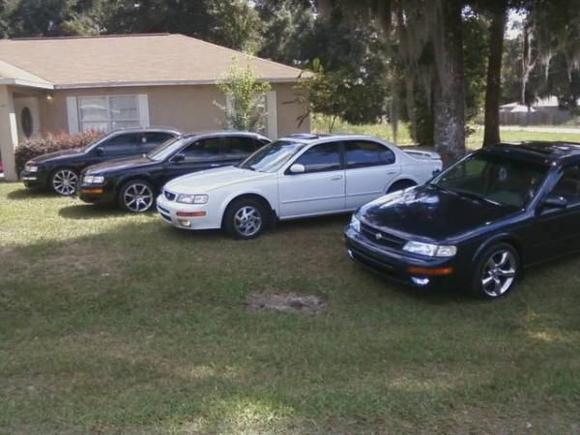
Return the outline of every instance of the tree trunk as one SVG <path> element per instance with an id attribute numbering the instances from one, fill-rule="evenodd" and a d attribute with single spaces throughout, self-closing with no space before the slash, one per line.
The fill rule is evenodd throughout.
<path id="1" fill-rule="evenodd" d="M 490 44 L 490 51 L 488 63 L 487 80 L 485 102 L 485 121 L 483 146 L 489 146 L 500 142 L 499 108 L 501 93 L 501 79 L 502 61 L 505 29 L 507 14 L 507 9 L 501 7 L 493 12 L 492 20 L 489 28 Z"/>
<path id="2" fill-rule="evenodd" d="M 441 17 L 441 27 L 434 32 L 434 48 L 438 79 L 434 91 L 434 139 L 437 151 L 442 155 L 445 163 L 453 162 L 465 154 L 465 100 L 464 77 L 462 22 L 461 18 L 462 6 L 460 0 L 441 0 L 439 5 Z"/>

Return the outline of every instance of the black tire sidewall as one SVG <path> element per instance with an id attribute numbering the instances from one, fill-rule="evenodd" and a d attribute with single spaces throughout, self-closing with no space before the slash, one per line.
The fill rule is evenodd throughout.
<path id="1" fill-rule="evenodd" d="M 521 261 L 518 251 L 510 244 L 506 242 L 499 242 L 493 244 L 486 248 L 484 250 L 479 256 L 474 269 L 470 289 L 473 296 L 479 299 L 488 300 L 495 300 L 503 298 L 512 293 L 518 282 L 521 274 Z M 481 278 L 484 268 L 492 253 L 504 249 L 509 250 L 514 256 L 516 263 L 516 275 L 514 281 L 511 286 L 506 292 L 499 296 L 491 296 L 484 292 L 481 283 Z"/>
<path id="2" fill-rule="evenodd" d="M 155 191 L 152 185 L 148 181 L 140 179 L 134 179 L 124 183 L 119 191 L 118 196 L 118 203 L 121 208 L 126 211 L 135 214 L 139 214 L 148 212 L 152 210 L 155 206 L 156 200 L 155 196 Z M 149 188 L 152 193 L 153 200 L 151 206 L 146 210 L 140 212 L 136 212 L 128 208 L 125 203 L 124 198 L 126 190 L 133 184 L 144 184 Z"/>
<path id="3" fill-rule="evenodd" d="M 265 229 L 269 226 L 270 217 L 263 203 L 255 199 L 250 198 L 246 199 L 236 200 L 229 205 L 228 206 L 224 215 L 224 219 L 223 223 L 224 229 L 228 234 L 236 239 L 243 240 L 248 240 L 253 239 L 262 234 Z M 262 218 L 262 223 L 259 231 L 251 236 L 246 236 L 238 232 L 234 224 L 234 217 L 237 211 L 244 206 L 251 206 L 256 208 L 259 212 Z"/>

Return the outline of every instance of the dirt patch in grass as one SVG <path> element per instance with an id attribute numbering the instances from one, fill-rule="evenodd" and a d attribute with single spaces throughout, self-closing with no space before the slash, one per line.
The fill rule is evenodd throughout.
<path id="1" fill-rule="evenodd" d="M 315 314 L 319 313 L 325 309 L 328 304 L 326 300 L 321 297 L 313 295 L 300 295 L 296 293 L 262 293 L 254 292 L 249 295 L 247 299 L 247 306 L 250 311 L 268 310 L 288 313 Z"/>

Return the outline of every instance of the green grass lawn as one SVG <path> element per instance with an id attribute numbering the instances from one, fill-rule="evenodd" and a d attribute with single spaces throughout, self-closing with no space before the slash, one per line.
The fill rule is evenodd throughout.
<path id="1" fill-rule="evenodd" d="M 501 132 L 501 140 L 505 142 L 540 141 L 565 141 L 580 142 L 580 127 L 577 133 L 543 132 L 527 130 L 523 128 L 520 130 L 511 130 L 503 129 Z M 366 134 L 376 136 L 390 141 L 394 141 L 394 137 L 391 126 L 387 124 L 353 125 L 340 121 L 336 121 L 332 130 L 333 133 L 343 133 Z M 481 126 L 473 127 L 473 132 L 466 138 L 466 145 L 468 149 L 474 150 L 480 148 L 483 141 L 483 129 Z M 413 141 L 407 124 L 401 123 L 398 127 L 396 143 L 400 145 L 412 145 Z M 328 133 L 330 125 L 328 119 L 319 115 L 314 115 L 312 122 L 312 127 L 313 131 L 321 133 Z"/>
<path id="2" fill-rule="evenodd" d="M 427 293 L 396 287 L 350 262 L 345 255 L 340 234 L 347 216 L 280 224 L 277 229 L 254 241 L 236 242 L 219 233 L 183 233 L 162 224 L 154 214 L 138 217 L 82 204 L 77 200 L 28 193 L 19 184 L 0 184 L 0 433 L 333 433 L 578 433 L 580 429 L 580 257 L 531 272 L 512 296 L 494 303 L 484 303 L 453 293 Z M 248 294 L 255 291 L 304 293 L 325 296 L 328 309 L 317 316 L 248 311 L 244 304 Z"/>

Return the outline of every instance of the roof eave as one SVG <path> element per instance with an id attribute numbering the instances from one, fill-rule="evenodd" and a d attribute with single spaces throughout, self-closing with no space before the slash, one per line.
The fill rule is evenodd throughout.
<path id="1" fill-rule="evenodd" d="M 44 83 L 40 82 L 29 81 L 25 80 L 8 78 L 9 79 L 0 79 L 0 85 L 5 85 L 18 86 L 34 88 L 41 89 L 52 90 L 56 87 L 52 84 L 47 82 Z"/>
<path id="2" fill-rule="evenodd" d="M 101 88 L 135 87 L 172 86 L 197 85 L 216 85 L 220 80 L 176 80 L 174 81 L 145 81 L 141 82 L 137 81 L 110 82 L 74 83 L 55 84 L 54 89 L 59 90 L 78 89 Z M 264 81 L 275 84 L 286 83 L 295 83 L 299 81 L 301 77 L 282 77 L 280 78 L 260 78 L 259 81 Z"/>

